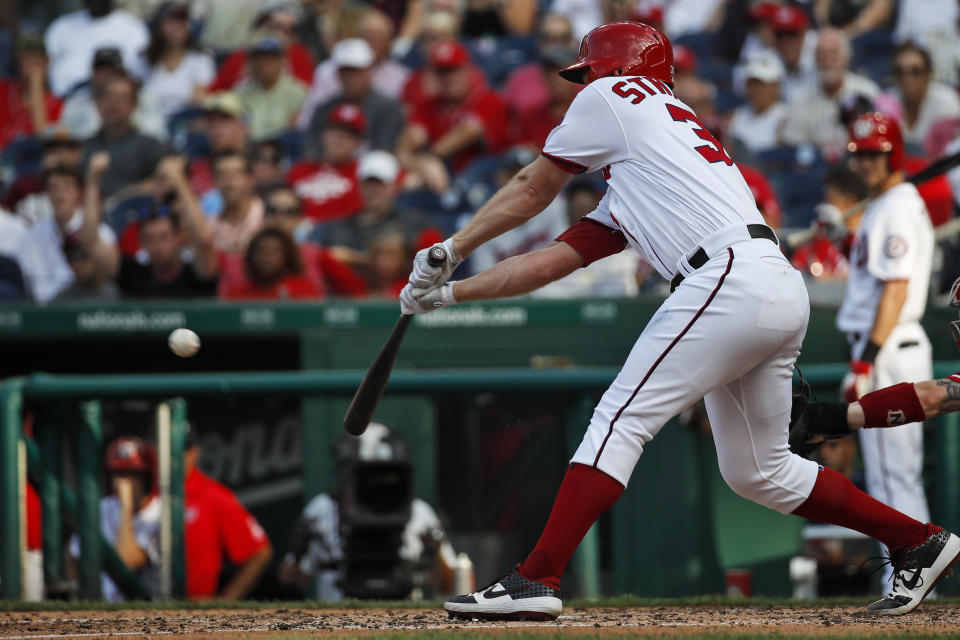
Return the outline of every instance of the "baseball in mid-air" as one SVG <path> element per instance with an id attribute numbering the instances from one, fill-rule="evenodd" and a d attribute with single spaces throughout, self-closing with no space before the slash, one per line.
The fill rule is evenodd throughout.
<path id="1" fill-rule="evenodd" d="M 171 332 L 168 338 L 168 345 L 172 352 L 178 356 L 185 358 L 193 356 L 199 349 L 201 345 L 199 336 L 194 331 L 184 328 L 178 328 Z"/>

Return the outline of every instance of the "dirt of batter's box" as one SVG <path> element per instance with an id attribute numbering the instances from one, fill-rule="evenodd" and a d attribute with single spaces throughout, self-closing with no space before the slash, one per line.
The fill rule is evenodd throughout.
<path id="1" fill-rule="evenodd" d="M 866 614 L 861 606 L 812 607 L 728 606 L 626 608 L 569 608 L 554 622 L 520 622 L 498 623 L 450 620 L 444 611 L 433 609 L 361 609 L 345 610 L 323 609 L 245 609 L 83 611 L 69 612 L 0 612 L 0 638 L 106 637 L 172 635 L 182 638 L 280 637 L 287 636 L 332 637 L 366 635 L 386 631 L 430 631 L 468 630 L 498 633 L 510 631 L 604 635 L 635 635 L 639 634 L 694 635 L 705 632 L 793 635 L 866 635 L 920 633 L 931 635 L 960 633 L 960 607 L 930 603 L 910 614 L 899 617 L 879 617 Z"/>

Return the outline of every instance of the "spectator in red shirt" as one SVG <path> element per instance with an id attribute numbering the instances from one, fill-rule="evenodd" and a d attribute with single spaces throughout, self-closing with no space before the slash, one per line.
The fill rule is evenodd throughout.
<path id="1" fill-rule="evenodd" d="M 62 107 L 62 101 L 51 92 L 46 81 L 49 61 L 41 38 L 24 36 L 20 40 L 18 48 L 18 78 L 0 80 L 0 149 L 4 148 L 16 138 L 42 132 L 50 125 L 58 121 Z"/>
<path id="2" fill-rule="evenodd" d="M 302 162 L 292 167 L 287 178 L 303 201 L 305 216 L 317 221 L 325 221 L 352 216 L 359 212 L 363 204 L 356 177 L 357 161 L 356 156 L 364 143 L 367 126 L 367 121 L 362 110 L 354 104 L 343 103 L 333 109 L 327 119 L 327 124 L 322 133 L 323 160 L 318 162 Z"/>
<path id="3" fill-rule="evenodd" d="M 262 527 L 229 489 L 200 471 L 196 466 L 201 450 L 190 431 L 189 445 L 183 457 L 185 471 L 184 492 L 185 514 L 186 595 L 191 599 L 217 599 L 231 601 L 243 599 L 253 589 L 272 558 L 272 547 Z M 218 591 L 219 581 L 225 555 L 237 568 L 230 581 Z"/>
<path id="4" fill-rule="evenodd" d="M 281 39 L 285 46 L 286 71 L 299 81 L 309 86 L 313 78 L 314 66 L 313 56 L 307 47 L 297 42 L 293 34 L 297 21 L 284 6 L 274 3 L 274 7 L 268 6 L 255 18 L 253 26 L 255 33 L 254 41 L 264 35 Z M 245 79 L 249 52 L 244 49 L 238 49 L 229 55 L 223 62 L 211 87 L 211 91 L 227 91 L 232 89 Z"/>
<path id="5" fill-rule="evenodd" d="M 303 218 L 302 202 L 290 185 L 280 182 L 264 190 L 263 197 L 266 208 L 266 224 L 283 230 L 291 236 L 299 247 L 307 277 L 318 284 L 325 294 L 348 297 L 358 297 L 367 294 L 366 282 L 347 264 L 342 261 L 331 251 L 312 241 L 314 226 L 311 220 Z M 430 243 L 424 246 L 431 246 L 436 240 L 431 239 Z"/>
<path id="6" fill-rule="evenodd" d="M 510 108 L 515 114 L 536 109 L 550 100 L 550 87 L 540 62 L 532 62 L 516 68 L 507 77 L 503 93 Z M 557 14 L 547 14 L 540 23 L 537 45 L 541 56 L 547 51 L 557 49 L 571 50 L 576 54 L 577 46 L 569 19 L 565 16 Z"/>
<path id="7" fill-rule="evenodd" d="M 576 50 L 554 47 L 541 51 L 538 69 L 547 92 L 542 101 L 528 107 L 515 111 L 511 119 L 513 125 L 512 138 L 515 144 L 529 145 L 540 152 L 550 132 L 559 124 L 573 99 L 584 86 L 566 81 L 558 75 L 558 71 L 577 61 Z"/>
<path id="8" fill-rule="evenodd" d="M 257 233 L 250 241 L 245 255 L 246 282 L 237 283 L 224 291 L 224 297 L 228 299 L 259 299 L 272 300 L 323 297 L 320 288 L 305 274 L 299 249 L 290 234 L 277 227 L 268 227 Z"/>
<path id="9" fill-rule="evenodd" d="M 445 191 L 450 181 L 447 162 L 458 172 L 483 153 L 496 153 L 502 149 L 507 139 L 508 110 L 505 102 L 484 83 L 477 80 L 469 52 L 463 44 L 452 41 L 439 44 L 431 50 L 430 65 L 441 81 L 437 95 L 413 106 L 409 122 L 398 144 L 398 155 L 403 166 L 422 181 L 426 187 L 438 193 Z"/>

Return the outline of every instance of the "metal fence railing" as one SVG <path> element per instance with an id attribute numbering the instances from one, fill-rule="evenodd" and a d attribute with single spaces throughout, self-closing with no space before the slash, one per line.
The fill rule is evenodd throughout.
<path id="1" fill-rule="evenodd" d="M 361 381 L 363 371 L 302 371 L 296 372 L 76 376 L 42 374 L 5 380 L 0 388 L 0 599 L 20 599 L 25 545 L 25 484 L 28 470 L 41 495 L 44 518 L 44 573 L 48 583 L 62 577 L 61 544 L 64 521 L 79 535 L 83 552 L 79 575 L 81 596 L 94 599 L 100 596 L 99 575 L 105 569 L 129 597 L 146 597 L 146 593 L 99 532 L 99 507 L 102 440 L 100 400 L 111 398 L 161 399 L 157 414 L 164 547 L 163 596 L 179 597 L 184 594 L 183 539 L 183 470 L 181 466 L 188 398 L 232 394 L 279 394 L 349 396 Z M 618 371 L 612 368 L 513 369 L 459 369 L 394 371 L 386 392 L 423 394 L 462 391 L 566 391 L 582 396 L 576 406 L 591 406 L 596 392 L 610 384 Z M 58 423 L 39 423 L 32 439 L 23 435 L 23 409 L 26 401 L 43 404 L 59 400 L 77 404 L 79 418 L 76 447 L 76 493 L 59 477 L 63 440 Z M 937 441 L 934 470 L 938 487 L 960 488 L 960 421 L 955 414 L 941 418 L 935 430 Z M 847 370 L 844 364 L 803 366 L 804 377 L 827 398 Z M 584 541 L 578 572 L 591 591 L 599 591 L 597 535 L 592 531 Z M 939 523 L 955 530 L 960 529 L 960 501 L 953 490 L 938 493 L 933 504 Z M 960 369 L 960 362 L 939 362 L 934 370 L 941 377 Z"/>

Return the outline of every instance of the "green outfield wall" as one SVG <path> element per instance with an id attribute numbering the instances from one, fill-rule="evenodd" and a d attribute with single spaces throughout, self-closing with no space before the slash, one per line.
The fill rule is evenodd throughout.
<path id="1" fill-rule="evenodd" d="M 209 303 L 0 308 L 0 378 L 34 373 L 181 374 L 220 371 L 358 371 L 367 366 L 398 317 L 395 303 L 353 303 L 248 305 Z M 387 396 L 375 417 L 402 432 L 413 443 L 416 491 L 446 514 L 454 542 L 476 558 L 479 582 L 507 567 L 536 540 L 569 456 L 578 442 L 602 383 L 562 389 L 478 383 L 478 388 L 408 389 Z M 709 432 L 673 423 L 647 448 L 623 498 L 587 540 L 588 559 L 573 565 L 571 591 L 673 596 L 722 590 L 725 568 L 753 569 L 756 592 L 787 594 L 786 562 L 800 548 L 799 521 L 760 508 L 735 496 L 720 480 Z M 222 389 L 188 398 L 188 414 L 203 443 L 205 469 L 236 491 L 266 527 L 281 557 L 286 545 L 285 533 L 303 503 L 318 492 L 333 490 L 337 481 L 328 448 L 342 432 L 340 424 L 350 393 L 309 394 L 271 389 L 267 393 Z M 588 367 L 615 371 L 661 299 L 641 298 L 625 300 L 515 301 L 459 306 L 415 318 L 396 363 L 397 370 Z M 929 425 L 927 441 L 931 504 L 936 517 L 958 518 L 952 505 L 960 503 L 960 474 L 949 451 L 960 449 L 956 426 Z M 800 367 L 847 361 L 846 342 L 832 325 L 836 309 L 814 307 Z M 955 361 L 958 356 L 946 322 L 956 316 L 951 310 L 930 308 L 924 320 L 938 361 Z M 129 403 L 104 398 L 104 439 L 130 431 L 150 436 L 149 425 L 135 419 Z M 166 349 L 166 334 L 181 325 L 199 332 L 204 346 L 194 359 L 178 359 Z M 817 393 L 831 398 L 843 367 L 819 368 Z M 48 419 L 57 421 L 51 405 L 73 401 L 27 398 Z M 946 477 L 958 480 L 946 486 L 933 480 Z"/>

